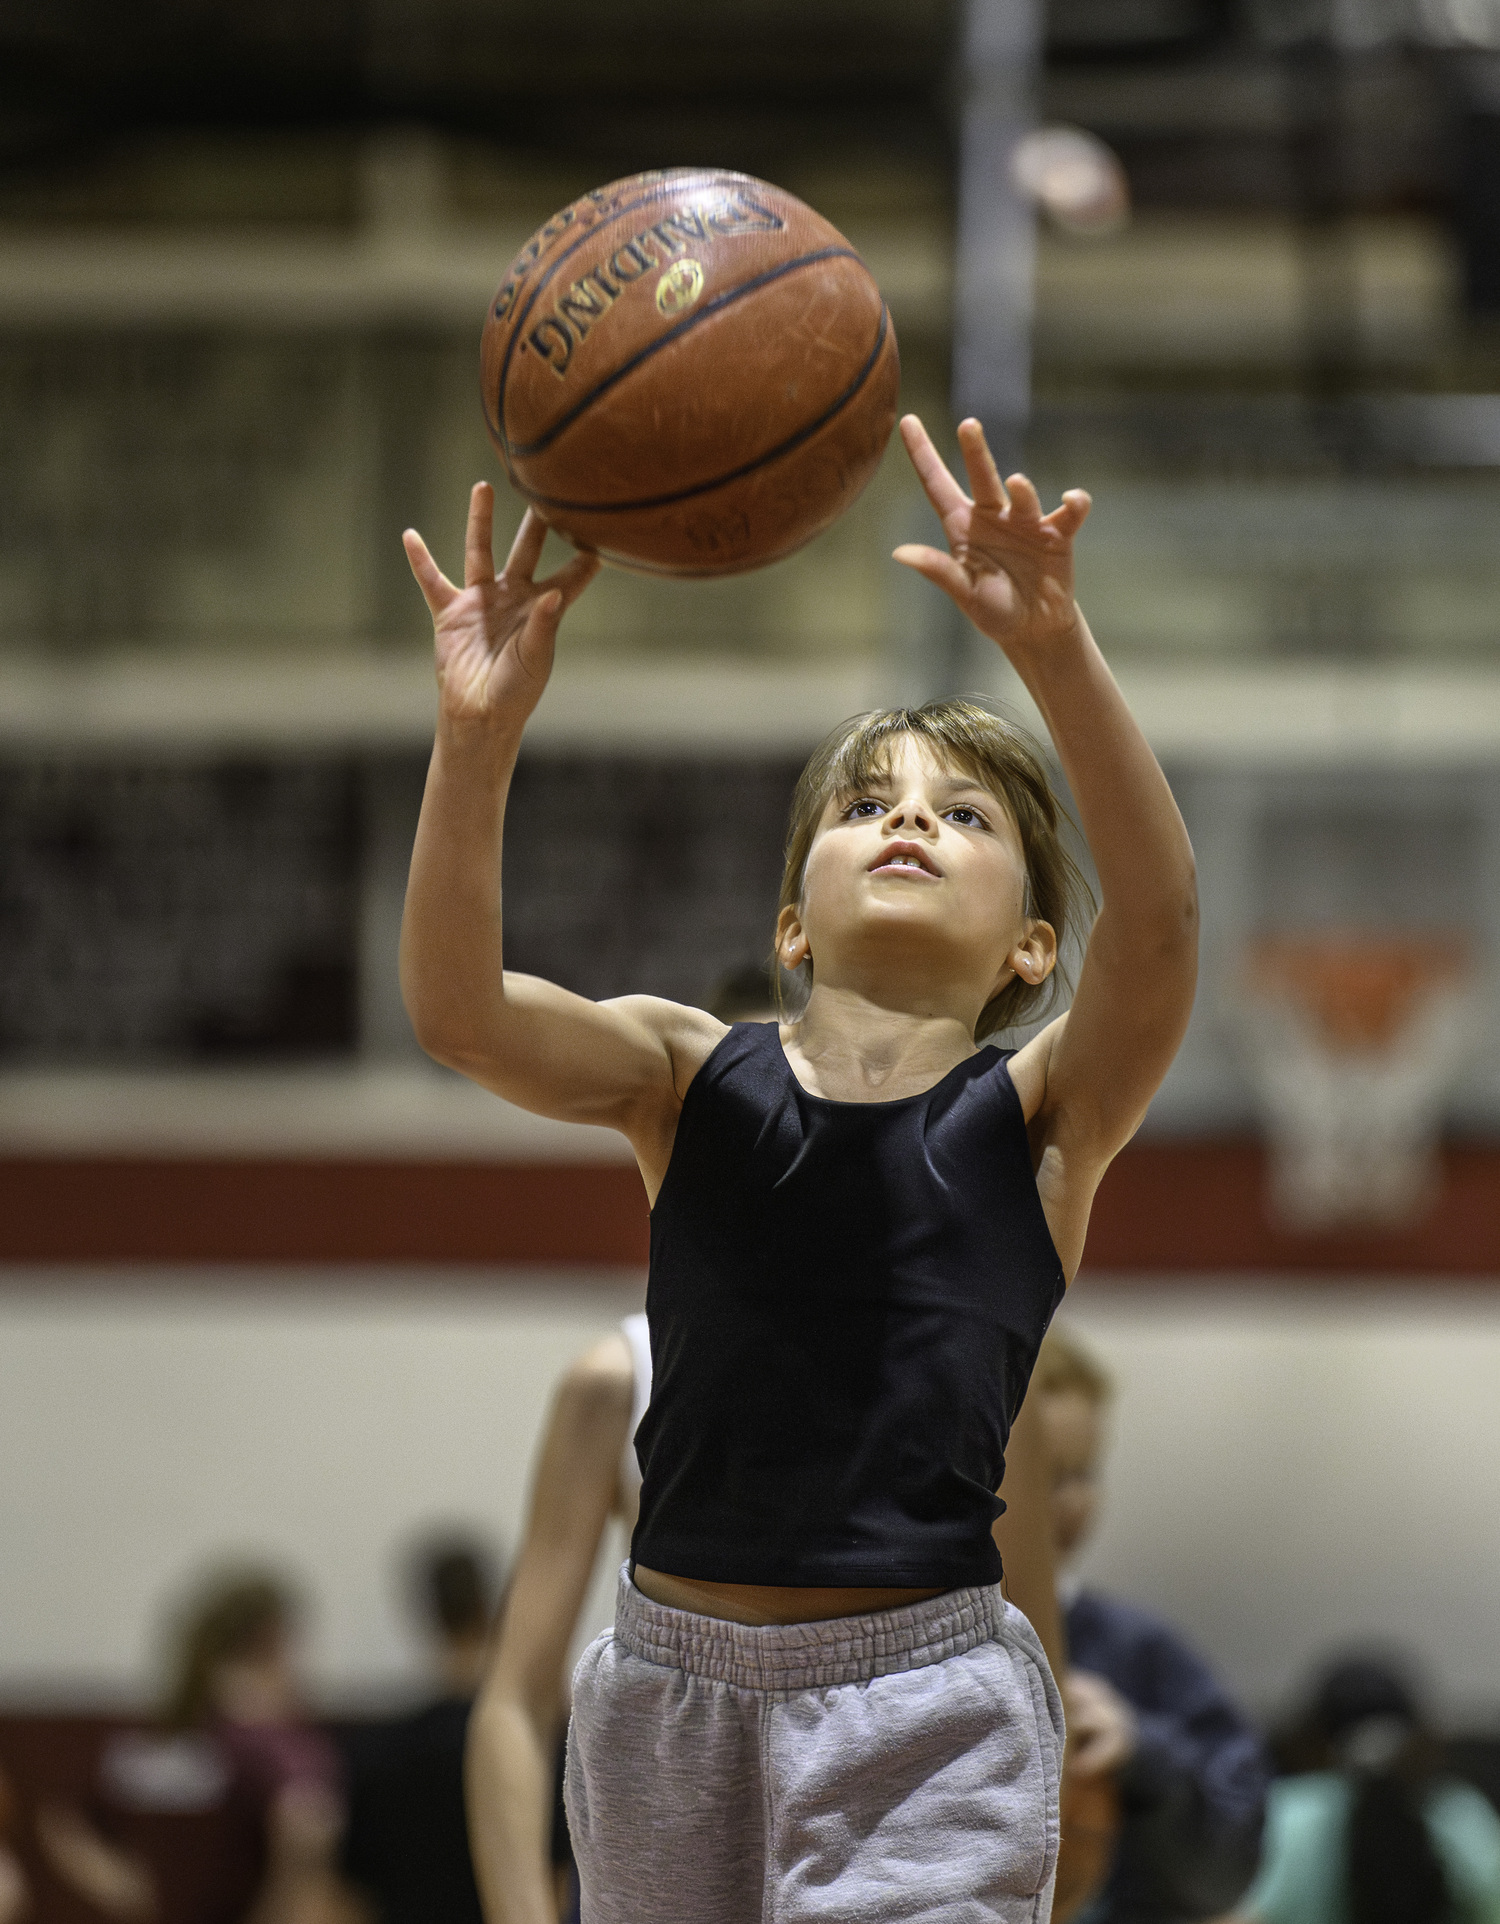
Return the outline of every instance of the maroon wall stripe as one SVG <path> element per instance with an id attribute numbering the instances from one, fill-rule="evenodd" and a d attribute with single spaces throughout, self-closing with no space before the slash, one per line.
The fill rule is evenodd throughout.
<path id="1" fill-rule="evenodd" d="M 647 1258 L 648 1220 L 640 1178 L 630 1165 L 285 1160 L 15 1158 L 0 1161 L 0 1261 L 16 1264 L 203 1263 L 502 1264 L 641 1267 Z M 1277 1227 L 1266 1208 L 1264 1151 L 1255 1142 L 1147 1142 L 1128 1149 L 1108 1172 L 1095 1203 L 1086 1268 L 1122 1274 L 1192 1272 L 1409 1276 L 1419 1274 L 1500 1277 L 1500 1145 L 1452 1147 L 1445 1152 L 1442 1192 L 1423 1221 L 1395 1232 L 1306 1235 Z"/>
<path id="2" fill-rule="evenodd" d="M 1500 1277 L 1500 1145 L 1456 1146 L 1444 1150 L 1441 1189 L 1421 1221 L 1396 1230 L 1312 1234 L 1292 1232 L 1276 1224 L 1267 1205 L 1265 1152 L 1252 1141 L 1143 1142 L 1125 1151 L 1107 1173 L 1095 1202 L 1085 1259 L 1087 1269 L 1118 1272 L 1200 1272 L 1410 1276 L 1423 1274 Z"/>
<path id="3" fill-rule="evenodd" d="M 273 1160 L 37 1159 L 0 1161 L 0 1260 L 18 1263 L 496 1263 L 642 1266 L 647 1259 L 648 1219 L 640 1177 L 631 1165 Z"/>

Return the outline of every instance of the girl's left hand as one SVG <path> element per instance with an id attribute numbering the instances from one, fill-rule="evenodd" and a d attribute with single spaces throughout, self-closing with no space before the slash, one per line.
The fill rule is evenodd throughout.
<path id="1" fill-rule="evenodd" d="M 945 590 L 971 621 L 1010 653 L 1028 651 L 1071 632 L 1077 619 L 1073 590 L 1072 544 L 1092 505 L 1084 490 L 1067 490 L 1060 506 L 1044 516 L 1034 486 L 1022 473 L 1002 481 L 979 422 L 971 417 L 959 425 L 958 436 L 973 497 L 965 494 L 938 453 L 917 415 L 906 415 L 900 423 L 903 440 L 926 493 L 943 526 L 950 552 L 912 543 L 896 548 L 893 557 Z"/>

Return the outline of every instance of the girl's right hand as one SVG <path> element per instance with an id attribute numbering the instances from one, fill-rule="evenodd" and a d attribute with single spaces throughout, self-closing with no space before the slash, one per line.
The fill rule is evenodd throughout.
<path id="1" fill-rule="evenodd" d="M 1089 512 L 1090 498 L 1084 490 L 1068 490 L 1060 506 L 1044 515 L 1033 483 L 1019 472 L 1002 481 L 979 421 L 971 417 L 959 424 L 958 438 L 973 495 L 965 494 L 932 443 L 918 416 L 906 415 L 899 424 L 906 449 L 948 541 L 950 553 L 922 544 L 903 544 L 892 557 L 941 587 L 980 630 L 998 643 L 1020 669 L 1027 655 L 1078 635 L 1078 615 L 1073 596 L 1073 541 Z"/>
<path id="2" fill-rule="evenodd" d="M 598 556 L 581 554 L 540 584 L 532 579 L 548 529 L 534 509 L 527 509 L 501 575 L 495 574 L 492 549 L 493 487 L 481 481 L 472 489 L 466 538 L 465 586 L 459 590 L 438 568 L 419 533 L 409 528 L 402 537 L 407 557 L 433 618 L 441 716 L 451 722 L 507 723 L 519 729 L 535 708 L 550 676 L 559 619 L 599 570 Z"/>

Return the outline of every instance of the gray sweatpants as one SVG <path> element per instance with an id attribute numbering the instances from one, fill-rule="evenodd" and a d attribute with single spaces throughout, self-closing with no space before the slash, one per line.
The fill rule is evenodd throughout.
<path id="1" fill-rule="evenodd" d="M 918 1604 L 859 1617 L 788 1626 L 745 1627 L 665 1607 L 648 1600 L 621 1571 L 615 1627 L 587 1647 L 576 1672 L 564 1794 L 582 1886 L 582 1924 L 918 1924 L 1047 1924 L 1058 1845 L 1062 1706 L 1041 1646 L 1027 1619 L 993 1588 L 963 1588 Z"/>

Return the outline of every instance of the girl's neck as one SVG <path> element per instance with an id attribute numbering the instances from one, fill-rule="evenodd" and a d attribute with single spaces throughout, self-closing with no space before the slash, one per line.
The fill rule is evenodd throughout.
<path id="1" fill-rule="evenodd" d="M 898 1099 L 927 1089 L 975 1051 L 971 1022 L 959 1010 L 912 1010 L 881 1006 L 857 991 L 815 983 L 803 1017 L 783 1030 L 783 1045 L 801 1083 L 814 1094 L 845 1101 Z"/>

